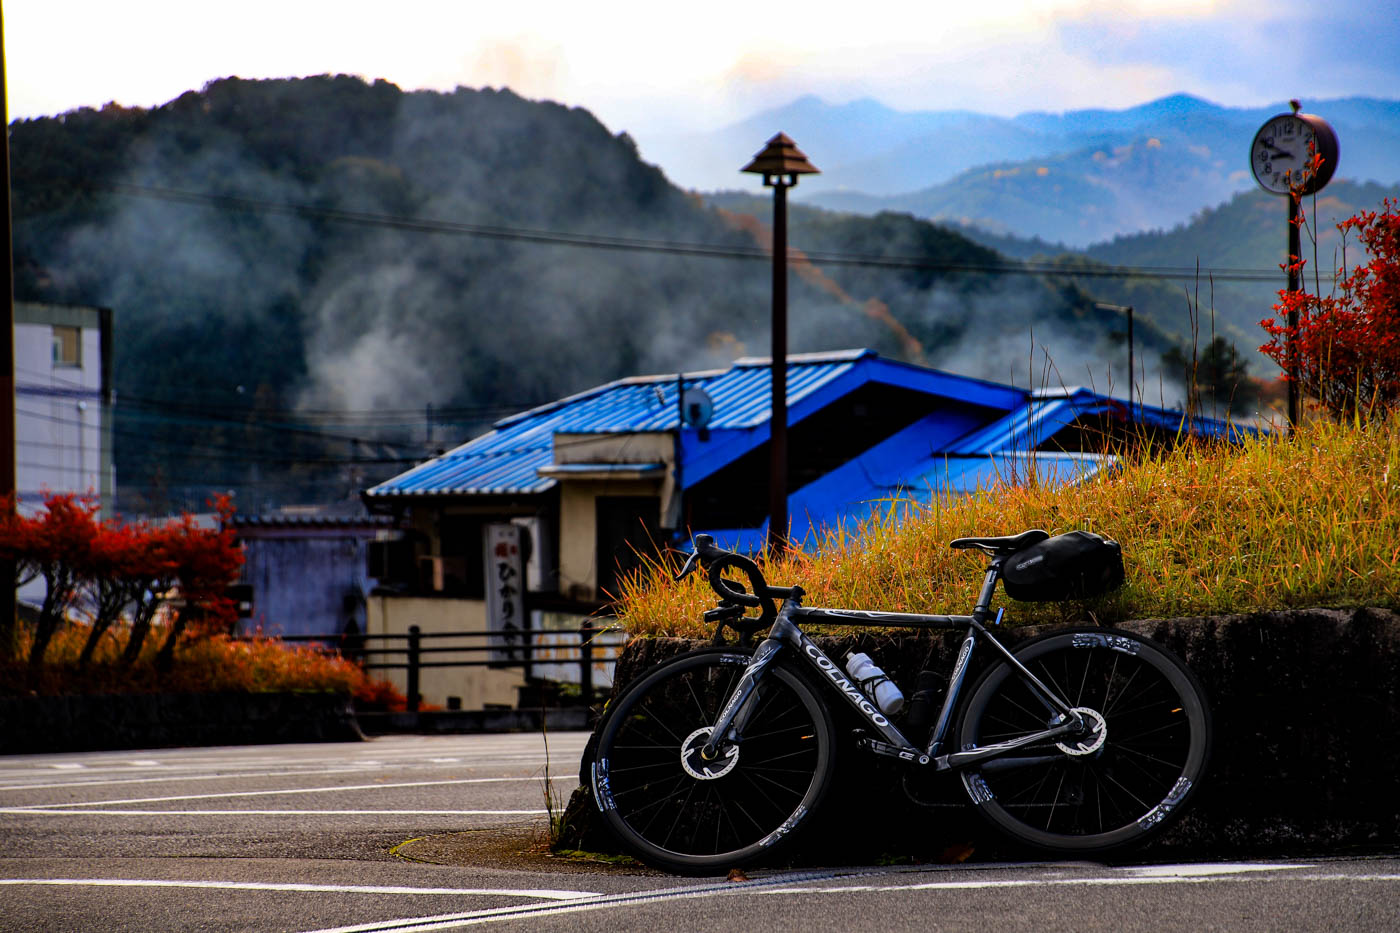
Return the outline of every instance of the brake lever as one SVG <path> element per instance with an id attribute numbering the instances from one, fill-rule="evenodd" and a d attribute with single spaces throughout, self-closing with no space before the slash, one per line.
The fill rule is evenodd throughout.
<path id="1" fill-rule="evenodd" d="M 693 551 L 681 569 L 673 578 L 673 582 L 679 582 L 689 575 L 695 569 L 699 562 L 699 555 L 698 551 Z"/>

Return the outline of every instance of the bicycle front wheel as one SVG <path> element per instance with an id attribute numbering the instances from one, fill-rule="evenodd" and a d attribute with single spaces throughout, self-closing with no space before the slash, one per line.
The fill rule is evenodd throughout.
<path id="1" fill-rule="evenodd" d="M 1016 658 L 1087 721 L 1090 731 L 1022 748 L 962 773 L 963 785 L 981 813 L 1000 829 L 1020 841 L 1045 850 L 1079 854 L 1107 850 L 1142 841 L 1161 829 L 1195 791 L 1207 764 L 1211 735 L 1210 712 L 1198 681 L 1177 657 L 1153 642 L 1128 632 L 1098 628 L 1079 628 L 1042 635 L 1015 650 Z M 1049 728 L 1055 714 L 1016 670 L 1003 662 L 985 673 L 971 693 L 960 724 L 962 748 L 985 747 Z"/>
<path id="2" fill-rule="evenodd" d="M 592 771 L 593 795 L 605 821 L 622 843 L 645 862 L 667 870 L 689 874 L 718 873 L 771 854 L 786 841 L 821 800 L 831 778 L 835 735 L 829 714 L 807 682 L 796 671 L 779 661 L 768 668 L 760 683 L 756 704 L 739 743 L 726 749 L 714 762 L 701 762 L 695 754 L 750 661 L 752 650 L 728 648 L 696 651 L 660 665 L 623 693 L 603 723 Z"/>

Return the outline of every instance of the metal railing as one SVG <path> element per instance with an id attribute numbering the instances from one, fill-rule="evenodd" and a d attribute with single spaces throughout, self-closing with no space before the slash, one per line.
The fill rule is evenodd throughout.
<path id="1" fill-rule="evenodd" d="M 522 668 L 527 679 L 532 677 L 534 667 L 578 664 L 580 692 L 586 705 L 594 698 L 594 663 L 600 659 L 609 660 L 603 650 L 612 646 L 595 643 L 598 635 L 615 630 L 609 626 L 596 626 L 587 620 L 577 629 L 550 629 L 515 632 L 460 631 L 444 632 L 423 632 L 418 625 L 411 625 L 406 633 L 377 634 L 367 633 L 273 635 L 283 642 L 320 644 L 327 650 L 353 661 L 366 671 L 401 670 L 406 672 L 407 711 L 418 712 L 422 700 L 420 688 L 422 670 L 430 668 Z M 575 637 L 578 645 L 537 644 L 535 639 L 541 635 Z M 481 658 L 433 660 L 433 655 L 454 654 L 485 655 Z M 372 658 L 390 657 L 398 660 L 366 660 Z"/>

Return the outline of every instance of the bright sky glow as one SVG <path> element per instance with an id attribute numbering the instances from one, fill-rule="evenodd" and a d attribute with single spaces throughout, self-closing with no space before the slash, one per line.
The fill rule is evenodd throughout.
<path id="1" fill-rule="evenodd" d="M 693 3 L 534 0 L 526 4 L 467 0 L 337 0 L 253 0 L 224 4 L 168 0 L 13 0 L 3 5 L 10 118 L 55 114 L 81 106 L 160 104 L 220 76 L 281 77 L 340 72 L 387 79 L 405 89 L 506 85 L 524 95 L 588 107 L 613 129 L 640 134 L 716 127 L 810 92 L 837 103 L 868 96 L 905 110 L 963 108 L 1008 115 L 1032 109 L 1118 108 L 1183 90 L 1226 105 L 1255 105 L 1296 97 L 1315 99 L 1352 95 L 1400 98 L 1400 0 L 1058 0 L 805 2 L 782 14 L 760 12 L 775 6 L 730 0 Z"/>

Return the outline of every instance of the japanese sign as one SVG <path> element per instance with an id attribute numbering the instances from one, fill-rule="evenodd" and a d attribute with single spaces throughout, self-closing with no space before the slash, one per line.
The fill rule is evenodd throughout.
<path id="1" fill-rule="evenodd" d="M 521 528 L 513 524 L 488 524 L 485 529 L 485 583 L 487 630 L 505 637 L 491 639 L 491 661 L 523 661 L 521 648 L 525 643 L 528 626 L 524 608 L 524 579 L 521 548 Z"/>

